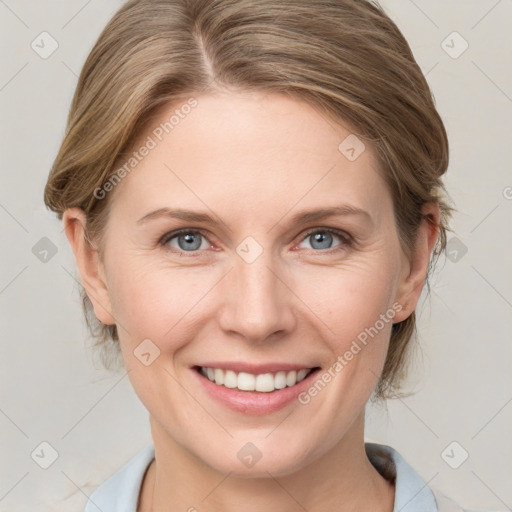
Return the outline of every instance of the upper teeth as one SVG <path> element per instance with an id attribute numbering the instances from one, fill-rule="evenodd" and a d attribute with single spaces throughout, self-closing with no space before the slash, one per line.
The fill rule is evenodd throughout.
<path id="1" fill-rule="evenodd" d="M 244 372 L 236 372 L 229 370 L 223 370 L 219 368 L 209 368 L 201 367 L 200 372 L 211 381 L 229 388 L 237 388 L 240 390 L 248 391 L 271 392 L 277 389 L 281 389 L 292 386 L 301 381 L 310 373 L 311 369 L 306 369 L 287 371 L 279 371 L 275 373 L 268 373 L 256 375 Z"/>

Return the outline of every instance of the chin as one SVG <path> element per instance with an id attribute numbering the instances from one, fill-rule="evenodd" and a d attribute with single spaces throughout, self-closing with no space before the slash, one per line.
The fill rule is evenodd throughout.
<path id="1" fill-rule="evenodd" d="M 246 441 L 247 435 L 242 442 L 230 440 L 229 445 L 219 443 L 213 453 L 210 449 L 207 453 L 195 453 L 202 461 L 216 471 L 239 478 L 269 478 L 269 473 L 274 477 L 283 477 L 294 473 L 302 469 L 314 460 L 314 455 L 305 450 L 306 440 L 301 438 L 295 433 L 293 437 L 294 441 L 293 445 L 290 444 L 283 449 L 283 444 L 281 440 L 273 442 L 264 438 L 269 435 L 267 431 L 260 436 L 253 436 L 254 442 Z"/>

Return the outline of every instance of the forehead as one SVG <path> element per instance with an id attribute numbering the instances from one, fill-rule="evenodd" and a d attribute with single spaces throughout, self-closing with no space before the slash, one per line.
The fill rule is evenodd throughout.
<path id="1" fill-rule="evenodd" d="M 325 206 L 321 203 L 349 204 L 370 210 L 377 216 L 380 208 L 389 206 L 391 200 L 384 181 L 380 175 L 374 149 L 351 132 L 351 126 L 329 120 L 308 104 L 283 94 L 254 92 L 200 95 L 161 108 L 147 123 L 125 159 L 124 165 L 132 159 L 130 170 L 115 190 L 116 202 L 127 207 L 126 215 L 140 215 L 150 208 L 172 206 L 196 206 L 203 209 L 210 204 L 223 209 L 223 213 L 237 215 L 271 212 L 274 217 L 282 210 L 288 210 L 293 206 Z"/>

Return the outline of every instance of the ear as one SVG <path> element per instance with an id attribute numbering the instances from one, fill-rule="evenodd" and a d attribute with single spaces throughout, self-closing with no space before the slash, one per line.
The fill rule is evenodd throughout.
<path id="1" fill-rule="evenodd" d="M 415 308 L 420 297 L 426 279 L 431 255 L 438 237 L 440 213 L 438 203 L 425 203 L 422 209 L 423 218 L 419 227 L 412 254 L 408 258 L 404 253 L 403 260 L 403 268 L 396 296 L 396 301 L 403 306 L 403 309 L 396 314 L 394 320 L 395 323 L 401 322 L 411 315 Z"/>
<path id="2" fill-rule="evenodd" d="M 92 246 L 85 236 L 86 216 L 83 210 L 79 208 L 74 207 L 66 209 L 63 214 L 63 218 L 65 233 L 73 251 L 84 288 L 94 308 L 95 315 L 100 322 L 108 325 L 116 323 L 111 311 L 112 311 L 103 265 L 99 256 L 97 249 Z"/>

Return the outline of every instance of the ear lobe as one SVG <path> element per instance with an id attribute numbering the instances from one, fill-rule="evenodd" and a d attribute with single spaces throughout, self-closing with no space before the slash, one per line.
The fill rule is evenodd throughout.
<path id="1" fill-rule="evenodd" d="M 86 238 L 85 227 L 87 223 L 86 215 L 82 209 L 74 207 L 66 209 L 63 215 L 63 219 L 66 236 L 72 248 L 80 275 L 82 283 L 89 298 L 94 308 L 95 315 L 100 322 L 107 325 L 112 325 L 116 323 L 112 313 L 111 304 L 106 281 L 103 269 L 103 264 L 100 259 L 98 251 L 91 244 Z"/>
<path id="2" fill-rule="evenodd" d="M 404 308 L 396 314 L 394 321 L 396 323 L 403 321 L 412 313 L 416 306 L 419 299 L 426 280 L 431 255 L 437 240 L 439 232 L 439 222 L 440 216 L 439 205 L 436 203 L 426 203 L 422 209 L 423 218 L 419 227 L 412 254 L 409 259 L 404 255 L 404 264 L 399 286 L 397 290 L 396 299 Z"/>

